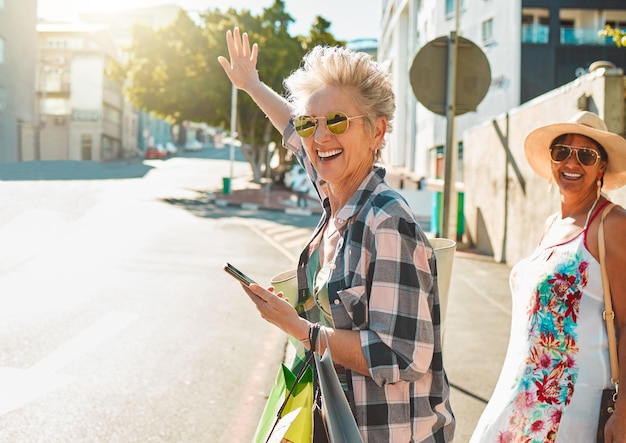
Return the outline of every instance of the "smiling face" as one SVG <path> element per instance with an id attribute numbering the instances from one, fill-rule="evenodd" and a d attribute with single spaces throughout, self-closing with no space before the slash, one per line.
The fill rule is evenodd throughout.
<path id="1" fill-rule="evenodd" d="M 588 166 L 581 164 L 575 152 L 572 152 L 568 158 L 559 162 L 551 161 L 552 174 L 555 182 L 559 187 L 562 193 L 576 193 L 582 196 L 588 193 L 596 194 L 598 176 L 601 176 L 606 168 L 606 162 L 600 159 L 595 164 Z M 564 137 L 558 139 L 558 143 L 576 148 L 586 148 L 591 149 L 600 155 L 600 151 L 595 142 L 587 137 L 577 134 L 569 134 Z"/>
<path id="2" fill-rule="evenodd" d="M 327 127 L 325 118 L 317 118 L 317 126 L 312 136 L 302 138 L 302 142 L 307 154 L 320 177 L 330 184 L 333 190 L 350 194 L 354 191 L 372 169 L 374 161 L 374 156 L 382 141 L 384 134 L 384 119 L 377 119 L 373 135 L 368 130 L 365 117 L 350 120 L 348 128 L 344 133 L 337 135 L 330 132 Z M 313 93 L 306 102 L 303 113 L 315 117 L 323 117 L 334 111 L 344 112 L 348 117 L 356 117 L 364 114 L 363 110 L 358 108 L 351 96 L 351 89 L 332 86 L 326 86 Z"/>

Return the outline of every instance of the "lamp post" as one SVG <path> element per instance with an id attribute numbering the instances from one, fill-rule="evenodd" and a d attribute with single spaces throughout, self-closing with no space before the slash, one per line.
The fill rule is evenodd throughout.
<path id="1" fill-rule="evenodd" d="M 229 182 L 229 186 L 232 182 L 233 176 L 234 161 L 235 151 L 235 139 L 237 135 L 236 129 L 237 109 L 237 89 L 233 83 L 231 93 L 231 114 L 230 133 L 231 137 L 230 150 L 230 163 Z M 230 193 L 230 185 L 228 191 L 227 193 Z"/>
<path id="2" fill-rule="evenodd" d="M 237 134 L 236 128 L 237 114 L 237 97 L 238 91 L 234 84 L 231 86 L 231 110 L 230 135 L 231 139 L 230 148 L 230 164 L 228 182 L 228 186 L 224 186 L 223 193 L 226 194 L 230 194 L 233 177 L 234 173 L 235 141 Z M 220 14 L 228 18 L 233 21 L 235 27 L 239 27 L 237 18 L 233 15 L 227 12 L 217 12 Z"/>
<path id="3" fill-rule="evenodd" d="M 234 171 L 235 143 L 235 139 L 237 135 L 236 129 L 237 113 L 237 95 L 238 91 L 234 84 L 231 86 L 231 98 L 230 135 L 231 139 L 230 148 L 230 159 L 229 176 L 223 178 L 223 194 L 230 194 Z M 221 15 L 229 19 L 233 22 L 235 27 L 239 27 L 237 17 L 227 12 L 222 12 L 217 10 L 213 13 Z"/>

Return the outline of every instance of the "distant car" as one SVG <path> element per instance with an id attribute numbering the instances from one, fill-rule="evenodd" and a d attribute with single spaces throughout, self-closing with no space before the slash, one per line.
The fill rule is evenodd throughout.
<path id="1" fill-rule="evenodd" d="M 168 153 L 169 156 L 174 156 L 178 154 L 178 150 L 177 146 L 173 143 L 172 142 L 168 142 L 166 143 L 165 144 L 165 148 Z"/>
<path id="2" fill-rule="evenodd" d="M 151 146 L 146 149 L 145 156 L 146 159 L 164 159 L 168 157 L 168 152 L 164 146 L 160 144 L 156 144 L 158 145 Z"/>
<path id="3" fill-rule="evenodd" d="M 228 137 L 223 137 L 223 143 L 228 146 L 234 145 L 233 146 L 241 147 L 242 146 L 242 142 L 239 140 L 230 136 L 226 136 Z"/>
<path id="4" fill-rule="evenodd" d="M 203 148 L 203 144 L 197 140 L 191 140 L 186 143 L 184 149 L 187 151 L 198 151 L 202 149 Z"/>
<path id="5" fill-rule="evenodd" d="M 301 172 L 305 171 L 299 163 L 295 163 L 290 169 L 285 172 L 283 182 L 287 188 L 291 189 L 293 185 L 295 179 Z"/>

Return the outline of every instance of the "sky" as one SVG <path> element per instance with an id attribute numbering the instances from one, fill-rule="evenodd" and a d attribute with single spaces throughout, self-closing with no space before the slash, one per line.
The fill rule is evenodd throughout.
<path id="1" fill-rule="evenodd" d="M 317 0 L 313 2 L 302 0 L 285 0 L 286 10 L 295 20 L 290 29 L 291 35 L 300 35 L 307 34 L 315 16 L 320 15 L 332 23 L 330 30 L 337 39 L 349 41 L 361 38 L 377 38 L 379 27 L 381 0 Z M 38 0 L 38 17 L 53 21 L 76 21 L 77 12 L 109 12 L 165 4 L 175 4 L 187 10 L 203 10 L 216 8 L 224 11 L 231 7 L 237 10 L 248 9 L 254 14 L 260 14 L 263 8 L 267 8 L 273 4 L 273 0 L 108 0 L 104 1 L 86 0 Z"/>

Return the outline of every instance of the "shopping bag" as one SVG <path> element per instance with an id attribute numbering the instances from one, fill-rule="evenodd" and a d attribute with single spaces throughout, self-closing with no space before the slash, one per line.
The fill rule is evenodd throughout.
<path id="1" fill-rule="evenodd" d="M 334 367 L 327 336 L 326 331 L 322 328 L 322 336 L 324 336 L 326 341 L 326 349 L 321 357 L 315 352 L 315 362 L 318 380 L 321 392 L 322 410 L 328 436 L 331 443 L 362 443 L 363 441 L 356 422 Z"/>
<path id="2" fill-rule="evenodd" d="M 310 443 L 312 439 L 313 427 L 312 421 L 313 393 L 313 376 L 312 369 L 307 363 L 297 377 L 286 365 L 282 364 L 278 372 L 273 386 L 255 433 L 253 443 L 279 442 L 283 439 L 296 443 Z"/>
<path id="3" fill-rule="evenodd" d="M 449 289 L 451 280 L 453 263 L 456 247 L 456 242 L 450 239 L 444 238 L 431 238 L 430 242 L 435 254 L 437 263 L 437 275 L 439 295 L 440 313 L 440 328 L 443 334 L 445 323 L 449 293 Z"/>

